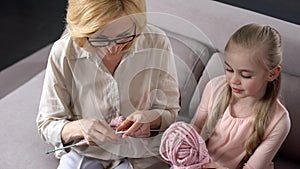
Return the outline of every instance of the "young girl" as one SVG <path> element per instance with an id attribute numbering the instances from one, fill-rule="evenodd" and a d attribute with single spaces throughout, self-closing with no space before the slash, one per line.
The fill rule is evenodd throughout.
<path id="1" fill-rule="evenodd" d="M 272 27 L 255 24 L 249 24 L 242 27 L 233 34 L 229 40 L 225 48 L 225 56 L 226 74 L 222 76 L 212 79 L 207 85 L 204 91 L 198 110 L 192 123 L 201 135 L 206 141 L 208 150 L 213 162 L 203 165 L 203 168 L 220 168 L 268 169 L 273 168 L 272 160 L 280 147 L 287 136 L 290 129 L 290 121 L 288 112 L 278 99 L 281 81 L 280 74 L 281 71 L 282 51 L 281 41 L 279 33 Z"/>

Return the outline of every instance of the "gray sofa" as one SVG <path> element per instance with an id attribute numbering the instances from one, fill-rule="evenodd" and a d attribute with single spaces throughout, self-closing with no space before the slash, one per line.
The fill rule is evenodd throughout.
<path id="1" fill-rule="evenodd" d="M 300 133 L 300 126 L 297 122 L 300 118 L 298 112 L 300 109 L 299 99 L 300 101 L 300 59 L 298 55 L 300 52 L 300 40 L 299 36 L 300 32 L 300 26 L 253 12 L 219 3 L 214 1 L 196 0 L 165 0 L 163 1 L 147 1 L 148 19 L 150 23 L 159 27 L 165 30 L 171 41 L 175 56 L 180 86 L 182 108 L 179 114 L 178 120 L 190 121 L 193 116 L 200 99 L 203 88 L 209 79 L 223 73 L 222 65 L 223 63 L 223 49 L 226 42 L 230 35 L 238 28 L 247 23 L 253 22 L 271 25 L 278 29 L 282 36 L 284 51 L 283 74 L 283 83 L 281 91 L 281 97 L 290 113 L 292 124 L 291 131 L 287 139 L 274 160 L 276 169 L 293 169 L 300 168 L 300 160 L 299 145 L 296 138 Z M 58 161 L 52 154 L 46 156 L 45 151 L 53 148 L 43 142 L 37 133 L 36 123 L 35 123 L 44 75 L 44 71 L 50 49 L 52 44 L 49 45 L 33 54 L 23 60 L 0 72 L 0 111 L 1 115 L 0 132 L 2 138 L 0 146 L 1 153 L 0 158 L 0 168 L 7 169 L 38 169 L 36 168 L 51 169 L 56 168 Z"/>

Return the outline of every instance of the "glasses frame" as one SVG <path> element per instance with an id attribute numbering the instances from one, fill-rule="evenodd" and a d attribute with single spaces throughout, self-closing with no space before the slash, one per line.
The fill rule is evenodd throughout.
<path id="1" fill-rule="evenodd" d="M 116 44 L 125 44 L 130 42 L 133 41 L 136 36 L 136 26 L 134 23 L 134 31 L 133 35 L 121 37 L 113 39 L 104 39 L 106 40 L 102 39 L 104 40 L 96 39 L 90 39 L 88 36 L 87 39 L 88 41 L 91 46 L 96 47 L 104 47 L 109 46 L 113 41 Z M 102 45 L 93 45 L 93 42 L 105 42 L 108 44 Z M 128 39 L 126 38 L 130 38 L 130 40 L 122 42 L 118 42 L 119 40 L 124 39 Z"/>

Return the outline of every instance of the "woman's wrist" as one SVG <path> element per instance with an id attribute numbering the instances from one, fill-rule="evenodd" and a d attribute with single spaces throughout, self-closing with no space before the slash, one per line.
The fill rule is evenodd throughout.
<path id="1" fill-rule="evenodd" d="M 150 123 L 150 128 L 155 129 L 159 129 L 161 125 L 161 120 L 162 122 L 161 117 L 160 115 L 159 117 Z"/>
<path id="2" fill-rule="evenodd" d="M 77 121 L 72 121 L 65 124 L 62 130 L 61 135 L 62 143 L 65 144 L 66 144 L 77 139 L 79 139 L 83 137 L 80 127 L 78 119 Z"/>

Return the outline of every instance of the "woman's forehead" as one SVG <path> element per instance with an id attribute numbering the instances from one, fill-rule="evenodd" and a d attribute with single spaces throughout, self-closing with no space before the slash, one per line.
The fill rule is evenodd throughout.
<path id="1" fill-rule="evenodd" d="M 134 24 L 132 20 L 128 16 L 124 16 L 124 17 L 119 18 L 110 22 L 105 25 L 91 36 L 93 38 L 100 37 L 98 36 L 109 37 L 115 37 L 119 35 L 123 34 L 127 32 L 132 33 L 134 28 Z"/>

